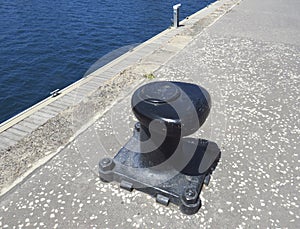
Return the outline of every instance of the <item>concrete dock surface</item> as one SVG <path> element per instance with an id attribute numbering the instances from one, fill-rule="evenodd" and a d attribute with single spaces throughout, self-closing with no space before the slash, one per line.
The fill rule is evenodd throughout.
<path id="1" fill-rule="evenodd" d="M 31 146 L 26 148 L 29 154 L 32 148 L 39 149 L 44 140 L 38 141 L 40 135 L 47 133 L 52 142 L 62 143 L 60 148 L 50 147 L 28 176 L 0 197 L 0 228 L 198 228 L 300 228 L 300 222 L 300 89 L 300 2 L 296 0 L 275 1 L 271 0 L 260 1 L 256 0 L 228 1 L 222 0 L 184 21 L 175 34 L 171 28 L 168 43 L 159 44 L 153 52 L 108 80 L 97 90 L 71 108 L 52 118 L 50 124 L 32 133 Z M 154 198 L 135 190 L 131 192 L 120 189 L 117 183 L 104 183 L 99 179 L 97 170 L 99 160 L 104 157 L 113 157 L 132 134 L 133 126 L 136 121 L 131 112 L 130 101 L 132 93 L 140 86 L 155 80 L 172 80 L 189 82 L 201 85 L 209 91 L 212 99 L 212 110 L 206 122 L 194 136 L 212 140 L 218 144 L 222 152 L 221 160 L 213 174 L 209 185 L 201 191 L 202 207 L 197 214 L 189 216 L 182 214 L 176 205 L 171 204 L 167 207 L 156 203 Z M 49 142 L 45 141 L 43 150 L 47 149 Z M 18 152 L 13 148 L 8 148 L 11 153 Z M 145 76 L 152 72 L 155 78 Z"/>

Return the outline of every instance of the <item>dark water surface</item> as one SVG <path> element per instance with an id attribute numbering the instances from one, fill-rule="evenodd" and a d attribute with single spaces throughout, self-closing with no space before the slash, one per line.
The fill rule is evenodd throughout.
<path id="1" fill-rule="evenodd" d="M 58 88 L 63 88 L 81 78 L 91 65 L 102 56 L 120 47 L 136 43 L 141 43 L 167 28 L 171 25 L 172 11 L 172 6 L 179 1 L 157 0 L 88 0 L 84 1 L 74 0 L 21 0 L 0 0 L 0 123 L 47 97 L 50 92 Z M 181 11 L 181 19 L 203 8 L 216 0 L 181 0 L 182 6 Z"/>

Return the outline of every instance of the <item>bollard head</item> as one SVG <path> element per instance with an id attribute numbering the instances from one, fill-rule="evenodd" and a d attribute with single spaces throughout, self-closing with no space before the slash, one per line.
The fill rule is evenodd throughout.
<path id="1" fill-rule="evenodd" d="M 207 91 L 203 88 L 197 85 L 188 83 L 168 81 L 157 81 L 144 85 L 136 90 L 132 98 L 132 109 L 135 115 L 142 125 L 148 128 L 151 122 L 155 120 L 164 124 L 158 126 L 162 127 L 154 129 L 155 132 L 159 134 L 164 135 L 166 131 L 168 136 L 180 135 L 185 136 L 193 133 L 198 130 L 205 121 L 209 113 L 211 104 L 210 97 Z"/>
<path id="2" fill-rule="evenodd" d="M 176 10 L 180 8 L 181 6 L 181 4 L 177 4 L 173 6 L 173 9 Z"/>

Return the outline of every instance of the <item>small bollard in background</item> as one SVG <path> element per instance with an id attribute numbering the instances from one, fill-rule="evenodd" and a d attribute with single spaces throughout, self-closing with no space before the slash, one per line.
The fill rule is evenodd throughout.
<path id="1" fill-rule="evenodd" d="M 175 28 L 179 27 L 179 9 L 181 6 L 181 4 L 177 4 L 173 6 L 173 25 Z"/>

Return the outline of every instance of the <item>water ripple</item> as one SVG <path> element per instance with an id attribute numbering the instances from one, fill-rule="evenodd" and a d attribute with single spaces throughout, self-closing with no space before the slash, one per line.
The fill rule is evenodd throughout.
<path id="1" fill-rule="evenodd" d="M 0 6 L 0 97 L 0 123 L 48 96 L 50 92 L 57 88 L 62 88 L 81 78 L 89 67 L 99 58 L 109 52 L 126 45 L 143 42 L 171 25 L 172 7 L 178 1 L 157 1 L 129 0 L 125 1 L 117 0 L 92 0 L 82 1 L 74 0 L 70 1 L 50 0 L 14 1 L 2 0 Z M 181 19 L 202 8 L 214 0 L 197 1 L 193 0 L 182 0 Z"/>

